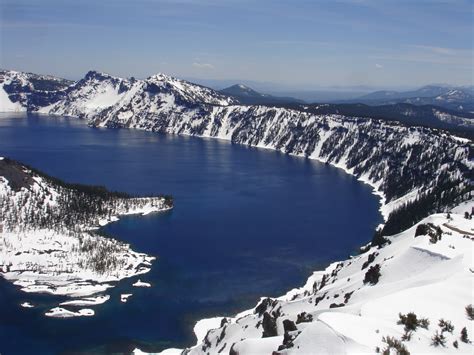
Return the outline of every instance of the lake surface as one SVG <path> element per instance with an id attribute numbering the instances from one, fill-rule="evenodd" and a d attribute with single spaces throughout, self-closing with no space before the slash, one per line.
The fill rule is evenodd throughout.
<path id="1" fill-rule="evenodd" d="M 230 315 L 255 305 L 260 296 L 278 296 L 290 289 L 302 285 L 313 270 L 324 268 L 329 263 L 346 257 L 371 238 L 375 226 L 381 222 L 378 201 L 369 187 L 338 169 L 306 159 L 291 157 L 277 152 L 245 147 L 217 140 L 172 136 L 133 130 L 93 129 L 79 120 L 19 114 L 0 114 L 0 155 L 11 157 L 67 181 L 103 185 L 110 189 L 142 195 L 162 193 L 174 195 L 175 210 L 161 214 L 125 217 L 103 229 L 118 239 L 129 242 L 135 250 L 157 256 L 151 272 L 139 278 L 154 285 L 150 289 L 130 287 L 137 278 L 125 280 L 110 292 L 111 300 L 95 308 L 96 316 L 91 318 L 51 319 L 41 315 L 53 302 L 52 296 L 25 294 L 9 283 L 0 278 L 0 354 L 50 354 L 82 351 L 103 353 L 127 349 L 135 344 L 157 350 L 166 347 L 192 346 L 195 340 L 192 330 L 196 320 L 209 316 Z M 39 304 L 35 309 L 21 309 L 18 304 L 24 300 Z M 133 293 L 127 304 L 119 302 L 120 293 Z"/>

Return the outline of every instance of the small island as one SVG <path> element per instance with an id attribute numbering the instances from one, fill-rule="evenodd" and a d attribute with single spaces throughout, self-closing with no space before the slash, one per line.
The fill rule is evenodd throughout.
<path id="1" fill-rule="evenodd" d="M 104 187 L 69 184 L 8 158 L 0 158 L 0 275 L 20 287 L 22 291 L 68 296 L 75 299 L 62 303 L 63 306 L 88 305 L 97 305 L 105 302 L 109 299 L 108 295 L 101 294 L 120 280 L 149 272 L 151 263 L 155 258 L 146 254 L 133 251 L 129 245 L 111 238 L 99 235 L 97 231 L 100 227 L 117 220 L 120 215 L 143 214 L 165 211 L 173 208 L 173 199 L 169 196 L 143 197 L 134 197 L 124 193 L 107 191 Z M 77 312 L 57 312 L 53 309 L 46 315 L 55 316 L 59 313 L 71 316 L 84 314 Z"/>

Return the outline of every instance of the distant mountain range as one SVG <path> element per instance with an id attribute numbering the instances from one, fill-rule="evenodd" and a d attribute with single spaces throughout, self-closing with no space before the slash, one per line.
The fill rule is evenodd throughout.
<path id="1" fill-rule="evenodd" d="M 235 98 L 242 104 L 247 104 L 251 105 L 256 104 L 274 104 L 297 103 L 304 103 L 305 101 L 301 100 L 291 97 L 284 97 L 274 96 L 267 94 L 260 93 L 253 89 L 249 87 L 242 84 L 237 84 L 218 91 L 224 94 Z"/>
<path id="2" fill-rule="evenodd" d="M 474 112 L 474 86 L 460 86 L 445 84 L 431 84 L 416 89 L 382 90 L 377 90 L 368 86 L 324 87 L 312 89 L 300 89 L 290 88 L 273 83 L 264 83 L 251 81 L 235 84 L 229 80 L 216 81 L 201 79 L 194 79 L 190 82 L 196 82 L 214 89 L 239 100 L 241 104 L 267 104 L 298 103 L 331 103 L 335 104 L 348 103 L 360 103 L 374 106 L 404 103 L 416 105 L 430 105 L 443 107 L 452 110 L 463 112 Z"/>
<path id="3" fill-rule="evenodd" d="M 307 104 L 303 101 L 292 97 L 274 96 L 261 93 L 243 84 L 237 84 L 218 91 L 235 99 L 241 104 L 248 105 L 255 105 L 276 106 L 284 108 L 288 108 L 319 115 L 337 114 L 342 115 L 381 119 L 391 121 L 398 121 L 408 125 L 417 125 L 451 130 L 457 132 L 465 130 L 474 131 L 474 112 L 464 109 L 459 109 L 460 102 L 464 103 L 474 99 L 470 92 L 471 88 L 456 89 L 449 86 L 438 86 L 432 85 L 408 92 L 386 91 L 378 91 L 353 100 L 346 100 L 338 103 L 318 104 Z M 386 103 L 388 97 L 392 98 L 390 103 Z M 407 95 L 414 96 L 407 99 Z"/>
<path id="4" fill-rule="evenodd" d="M 235 98 L 240 103 L 245 105 L 302 104 L 310 102 L 340 104 L 363 104 L 371 106 L 386 106 L 404 104 L 409 104 L 417 106 L 435 106 L 449 110 L 453 112 L 474 113 L 474 87 L 458 87 L 446 85 L 428 85 L 415 90 L 407 91 L 393 91 L 387 90 L 377 91 L 348 99 L 335 99 L 339 95 L 328 93 L 324 96 L 319 95 L 319 99 L 311 100 L 309 95 L 303 99 L 290 96 L 276 96 L 259 92 L 243 84 L 237 84 L 218 91 L 225 95 Z M 387 107 L 370 110 L 370 112 L 388 112 Z M 407 106 L 396 106 L 396 111 L 406 110 Z M 360 112 L 362 106 L 359 106 L 355 109 Z M 345 106 L 344 111 L 351 107 L 355 106 Z M 425 114 L 427 109 L 421 109 Z M 413 109 L 410 111 L 418 111 L 418 109 Z"/>
<path id="5" fill-rule="evenodd" d="M 388 105 L 402 103 L 417 105 L 433 105 L 443 107 L 452 110 L 463 112 L 474 112 L 474 86 L 459 87 L 444 85 L 428 85 L 416 90 L 402 92 L 394 91 L 378 91 L 349 100 L 342 100 L 334 102 L 336 103 L 362 103 L 370 105 Z"/>

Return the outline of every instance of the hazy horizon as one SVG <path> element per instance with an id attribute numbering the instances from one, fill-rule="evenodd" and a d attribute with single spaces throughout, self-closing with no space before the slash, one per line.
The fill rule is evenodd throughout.
<path id="1" fill-rule="evenodd" d="M 248 0 L 139 0 L 135 1 L 115 0 L 74 2 L 54 0 L 1 0 L 0 68 L 54 75 L 75 80 L 93 69 L 124 77 L 146 77 L 161 72 L 195 82 L 218 82 L 256 84 L 256 89 L 283 91 L 328 89 L 369 91 L 383 89 L 403 90 L 436 83 L 446 83 L 460 86 L 473 84 L 473 57 L 472 4 L 466 0 L 406 1 L 345 0 L 329 1 L 261 1 L 256 4 Z"/>
<path id="2" fill-rule="evenodd" d="M 180 76 L 161 71 L 153 73 L 147 76 L 140 77 L 132 74 L 128 75 L 118 75 L 114 73 L 93 68 L 84 72 L 82 75 L 72 77 L 62 76 L 46 72 L 36 72 L 25 69 L 24 70 L 16 68 L 0 67 L 0 70 L 7 70 L 31 73 L 39 75 L 54 76 L 59 78 L 73 81 L 77 81 L 83 78 L 90 71 L 95 71 L 112 76 L 126 78 L 146 79 L 152 76 L 160 73 L 172 76 L 176 78 L 212 88 L 216 90 L 220 90 L 235 85 L 242 84 L 256 90 L 264 90 L 275 93 L 296 92 L 308 93 L 311 92 L 328 92 L 367 93 L 380 90 L 385 90 L 402 91 L 415 90 L 427 86 L 467 87 L 472 87 L 472 84 L 462 85 L 447 83 L 427 83 L 419 85 L 398 85 L 394 86 L 384 85 L 375 86 L 367 85 L 324 85 L 318 86 L 317 83 L 311 84 L 288 84 L 265 81 L 252 80 L 235 78 L 215 79 Z"/>

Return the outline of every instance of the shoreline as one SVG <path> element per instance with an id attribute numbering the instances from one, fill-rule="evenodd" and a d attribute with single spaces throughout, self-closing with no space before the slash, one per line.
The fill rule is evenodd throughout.
<path id="1" fill-rule="evenodd" d="M 81 118 L 77 116 L 65 115 L 57 113 L 37 112 L 29 112 L 25 109 L 24 111 L 0 112 L 1 113 L 33 114 L 45 118 L 54 116 L 77 120 L 84 122 L 88 127 L 98 129 L 115 129 L 138 130 L 157 134 L 192 137 L 196 138 L 217 140 L 224 141 L 230 144 L 237 144 L 243 146 L 273 151 L 299 158 L 313 160 L 323 164 L 328 164 L 333 167 L 343 170 L 347 174 L 356 178 L 356 180 L 370 186 L 372 190 L 372 194 L 378 197 L 380 206 L 379 211 L 385 223 L 386 222 L 390 213 L 407 200 L 401 200 L 409 194 L 403 196 L 386 204 L 386 197 L 384 193 L 378 190 L 377 184 L 363 177 L 357 177 L 352 171 L 342 164 L 338 163 L 329 162 L 323 158 L 317 156 L 288 153 L 271 146 L 256 145 L 252 145 L 244 143 L 235 143 L 228 137 L 223 137 L 207 135 L 200 135 L 184 133 L 162 132 L 156 132 L 152 130 L 139 127 L 123 127 L 113 128 L 97 125 L 91 125 L 88 118 Z M 393 203 L 395 205 L 390 208 L 386 208 Z M 468 140 L 464 138 L 460 138 L 464 141 Z M 415 190 L 410 193 L 418 192 Z M 452 137 L 459 138 L 454 136 Z"/>
<path id="2" fill-rule="evenodd" d="M 98 230 L 108 224 L 119 220 L 124 215 L 145 215 L 169 211 L 173 208 L 172 202 L 166 196 L 148 197 L 130 197 L 114 193 L 83 185 L 66 183 L 13 160 L 1 158 L 0 163 L 4 176 L 0 177 L 0 198 L 8 203 L 2 204 L 5 222 L 0 231 L 0 276 L 11 283 L 24 293 L 37 293 L 69 297 L 61 305 L 75 307 L 82 305 L 96 305 L 104 303 L 111 298 L 104 292 L 114 287 L 123 279 L 135 277 L 149 272 L 156 257 L 134 251 L 129 243 L 110 236 L 102 236 Z M 87 204 L 101 207 L 98 211 L 88 210 Z M 49 310 L 45 315 L 55 316 L 56 312 Z M 80 198 L 85 202 L 79 203 Z M 17 206 L 24 206 L 20 210 Z"/>
<path id="3" fill-rule="evenodd" d="M 392 208 L 387 209 L 387 206 L 402 199 L 407 195 L 405 195 L 387 204 L 385 203 L 386 199 L 385 194 L 378 190 L 377 184 L 363 177 L 357 177 L 352 171 L 342 164 L 330 162 L 317 156 L 297 154 L 293 153 L 285 152 L 272 146 L 254 145 L 244 143 L 232 142 L 231 138 L 225 137 L 206 135 L 201 135 L 184 133 L 164 132 L 157 132 L 152 130 L 139 127 L 117 127 L 112 128 L 99 125 L 91 125 L 88 118 L 81 118 L 77 116 L 64 115 L 58 113 L 36 112 L 28 112 L 26 111 L 16 112 L 17 113 L 31 113 L 46 118 L 51 116 L 64 117 L 85 122 L 88 127 L 98 129 L 115 129 L 138 130 L 158 134 L 192 137 L 202 139 L 208 139 L 224 141 L 230 144 L 236 144 L 243 146 L 273 151 L 299 158 L 313 160 L 323 164 L 328 164 L 333 167 L 343 170 L 347 174 L 353 177 L 358 181 L 368 185 L 372 188 L 372 194 L 378 197 L 380 206 L 379 211 L 385 223 L 392 211 L 399 206 L 395 204 Z M 400 205 L 401 204 L 407 201 L 399 201 Z"/>
<path id="4" fill-rule="evenodd" d="M 272 146 L 268 145 L 233 142 L 231 136 L 227 136 L 223 137 L 218 135 L 214 136 L 207 134 L 191 134 L 186 132 L 178 133 L 166 131 L 167 132 L 158 132 L 150 129 L 139 127 L 109 127 L 101 125 L 95 125 L 90 123 L 90 118 L 86 117 L 82 118 L 78 116 L 70 115 L 66 115 L 54 112 L 50 113 L 43 111 L 37 111 L 31 112 L 24 110 L 25 111 L 9 112 L 4 113 L 33 114 L 45 118 L 53 116 L 82 121 L 90 128 L 103 129 L 115 129 L 138 130 L 157 134 L 192 137 L 203 139 L 210 139 L 224 141 L 233 144 L 260 149 L 270 150 L 294 157 L 313 160 L 323 164 L 328 164 L 333 167 L 343 170 L 347 174 L 356 178 L 356 180 L 370 186 L 372 190 L 372 194 L 378 197 L 380 206 L 379 211 L 384 222 L 375 229 L 382 227 L 387 220 L 391 212 L 392 212 L 405 203 L 410 201 L 415 198 L 419 190 L 415 189 L 402 196 L 387 203 L 385 194 L 379 190 L 380 182 L 376 182 L 372 181 L 363 175 L 358 177 L 353 173 L 353 169 L 349 169 L 345 164 L 346 156 L 342 157 L 337 164 L 333 162 L 314 154 L 318 147 L 315 147 L 314 151 L 309 155 L 287 152 Z M 466 138 L 461 138 L 449 133 L 444 133 L 463 143 L 471 141 Z M 350 117 L 355 118 L 364 119 L 363 117 Z M 330 116 L 343 117 L 339 115 L 332 115 Z M 377 121 L 381 119 L 371 119 Z"/>
<path id="5" fill-rule="evenodd" d="M 101 292 L 105 292 L 107 289 L 115 287 L 115 284 L 125 279 L 134 277 L 148 273 L 151 269 L 151 262 L 157 259 L 144 253 L 140 253 L 133 251 L 128 243 L 123 244 L 128 247 L 122 253 L 130 253 L 138 258 L 136 267 L 131 274 L 116 276 L 103 276 L 88 274 L 96 278 L 73 279 L 66 276 L 66 280 L 59 277 L 60 272 L 56 277 L 45 274 L 38 274 L 34 272 L 30 273 L 26 270 L 19 272 L 3 272 L 1 276 L 15 285 L 20 287 L 20 291 L 28 293 L 40 293 L 61 296 L 67 296 L 75 299 L 65 302 L 79 302 Z M 83 233 L 89 231 L 93 233 L 94 238 L 106 238 L 114 242 L 123 243 L 114 237 L 104 237 L 98 234 L 97 231 L 108 224 L 118 221 L 120 216 L 131 215 L 147 215 L 151 213 L 159 213 L 169 211 L 173 207 L 151 209 L 147 207 L 142 210 L 137 210 L 112 216 L 110 220 L 100 220 L 98 225 L 92 225 L 83 229 Z M 21 233 L 22 237 L 33 234 L 51 233 L 51 230 L 35 230 L 33 231 Z M 4 234 L 16 234 L 8 232 Z"/>

